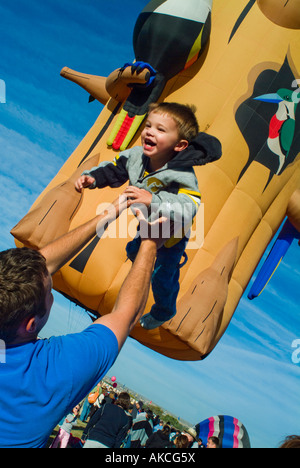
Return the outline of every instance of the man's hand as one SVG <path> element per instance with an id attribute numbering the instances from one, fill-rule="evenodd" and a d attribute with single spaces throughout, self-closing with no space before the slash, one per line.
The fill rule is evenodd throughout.
<path id="1" fill-rule="evenodd" d="M 116 215 L 116 219 L 127 207 L 128 209 L 129 204 L 128 204 L 129 202 L 127 198 L 124 194 L 124 191 L 119 197 L 112 202 L 112 206 L 115 210 Z"/>
<path id="2" fill-rule="evenodd" d="M 128 208 L 128 201 L 127 197 L 122 193 L 120 196 L 107 206 L 105 210 L 99 213 L 100 217 L 96 230 L 98 237 L 101 238 L 104 232 L 107 228 L 109 224 L 117 219 L 124 210 Z M 103 216 L 105 216 L 105 222 L 103 222 Z"/>
<path id="3" fill-rule="evenodd" d="M 85 188 L 89 187 L 95 182 L 95 178 L 92 177 L 87 175 L 81 175 L 83 176 L 79 177 L 75 183 L 75 187 L 77 191 L 81 193 L 83 188 Z"/>
<path id="4" fill-rule="evenodd" d="M 140 231 L 141 241 L 149 240 L 155 243 L 157 250 L 174 234 L 174 226 L 173 222 L 169 219 L 165 217 L 161 217 L 154 221 L 149 223 L 145 218 L 141 210 L 137 208 L 135 211 L 136 216 L 140 224 Z"/>
<path id="5" fill-rule="evenodd" d="M 127 187 L 124 193 L 127 196 L 128 200 L 128 205 L 129 207 L 135 204 L 139 204 L 144 205 L 147 207 L 149 207 L 152 201 L 152 194 L 149 192 L 147 190 L 132 186 L 128 186 L 130 187 Z"/>

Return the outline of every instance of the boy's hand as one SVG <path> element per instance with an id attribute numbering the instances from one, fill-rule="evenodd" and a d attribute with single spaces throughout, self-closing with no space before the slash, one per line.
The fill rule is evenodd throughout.
<path id="1" fill-rule="evenodd" d="M 128 205 L 129 207 L 134 204 L 141 204 L 146 206 L 149 207 L 152 201 L 152 194 L 146 190 L 132 186 L 128 186 L 130 187 L 127 187 L 124 193 L 127 196 L 128 200 Z"/>
<path id="2" fill-rule="evenodd" d="M 81 193 L 82 189 L 91 186 L 95 181 L 96 180 L 92 177 L 87 175 L 81 175 L 83 176 L 79 177 L 75 183 L 75 187 L 77 191 Z"/>

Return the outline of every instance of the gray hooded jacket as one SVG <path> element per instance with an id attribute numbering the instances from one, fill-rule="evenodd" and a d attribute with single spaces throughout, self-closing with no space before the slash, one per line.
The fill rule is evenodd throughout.
<path id="1" fill-rule="evenodd" d="M 185 226 L 190 225 L 200 205 L 201 195 L 193 166 L 202 165 L 212 162 L 220 158 L 222 153 L 221 145 L 218 139 L 201 131 L 186 149 L 178 153 L 162 168 L 154 172 L 148 172 L 149 159 L 143 153 L 143 148 L 139 146 L 123 151 L 111 162 L 103 161 L 98 167 L 82 173 L 94 177 L 96 182 L 89 188 L 103 188 L 107 186 L 114 188 L 119 187 L 129 180 L 130 185 L 147 190 L 152 194 L 152 202 L 148 214 L 148 220 L 153 220 L 158 216 L 165 216 L 173 221 L 178 222 Z"/>

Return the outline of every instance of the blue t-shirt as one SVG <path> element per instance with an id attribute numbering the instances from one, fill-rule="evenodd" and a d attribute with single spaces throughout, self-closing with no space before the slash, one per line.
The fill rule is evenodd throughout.
<path id="1" fill-rule="evenodd" d="M 31 342 L 6 349 L 6 363 L 0 363 L 0 447 L 41 448 L 45 446 L 53 429 L 63 417 L 67 414 L 88 394 L 107 372 L 113 364 L 118 354 L 118 342 L 113 332 L 109 328 L 96 323 L 80 333 Z"/>

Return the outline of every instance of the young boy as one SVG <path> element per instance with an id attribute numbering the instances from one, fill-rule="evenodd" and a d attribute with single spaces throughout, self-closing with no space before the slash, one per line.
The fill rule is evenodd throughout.
<path id="1" fill-rule="evenodd" d="M 141 136 L 142 146 L 123 151 L 111 162 L 102 162 L 98 167 L 84 173 L 75 183 L 76 190 L 80 191 L 84 188 L 118 187 L 129 180 L 130 186 L 124 191 L 130 200 L 129 206 L 136 204 L 147 206 L 150 221 L 156 216 L 165 216 L 176 224 L 179 220 L 183 227 L 191 224 L 201 202 L 197 179 L 193 169 L 193 165 L 203 165 L 221 157 L 221 144 L 216 138 L 204 133 L 200 133 L 194 109 L 181 104 L 164 102 L 157 104 L 151 104 L 145 126 Z M 147 329 L 154 329 L 173 317 L 176 313 L 176 302 L 179 289 L 179 278 L 180 262 L 183 254 L 186 258 L 185 250 L 188 240 L 185 227 L 181 236 L 173 237 L 158 250 L 157 257 L 152 276 L 152 289 L 155 302 L 149 313 L 143 316 L 140 320 L 141 325 Z M 134 240 L 128 243 L 126 249 L 129 260 L 134 261 L 140 246 L 140 239 L 138 235 Z"/>

